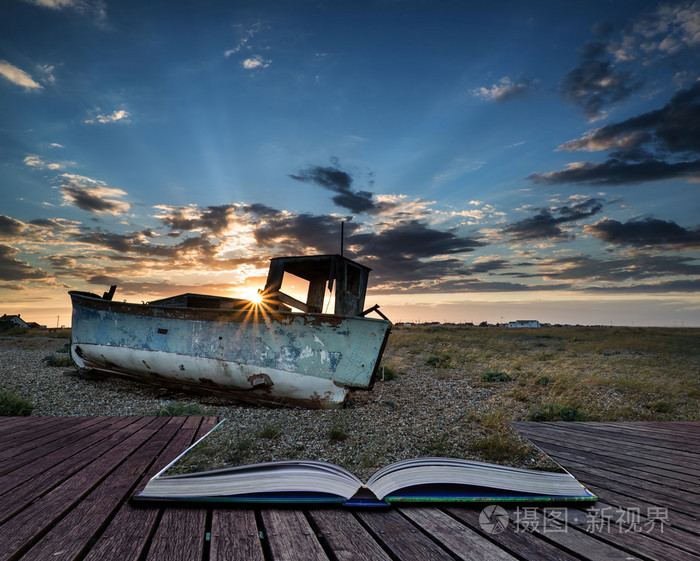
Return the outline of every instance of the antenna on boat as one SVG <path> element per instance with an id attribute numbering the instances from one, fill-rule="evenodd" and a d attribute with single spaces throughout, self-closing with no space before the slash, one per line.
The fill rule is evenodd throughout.
<path id="1" fill-rule="evenodd" d="M 340 253 L 341 257 L 343 256 L 344 242 L 344 221 L 342 221 L 341 224 L 341 232 L 340 249 Z"/>

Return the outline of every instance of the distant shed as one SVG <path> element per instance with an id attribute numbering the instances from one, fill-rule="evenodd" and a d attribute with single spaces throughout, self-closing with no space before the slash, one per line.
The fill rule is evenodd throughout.
<path id="1" fill-rule="evenodd" d="M 537 320 L 516 320 L 505 325 L 508 327 L 522 327 L 539 328 L 541 323 Z"/>

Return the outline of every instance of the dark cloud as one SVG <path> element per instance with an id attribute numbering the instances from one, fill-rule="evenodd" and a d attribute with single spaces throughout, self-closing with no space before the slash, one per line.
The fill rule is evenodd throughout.
<path id="1" fill-rule="evenodd" d="M 47 273 L 40 269 L 35 269 L 27 263 L 15 258 L 19 251 L 10 246 L 0 244 L 0 280 L 15 282 L 13 281 L 35 280 L 47 278 Z"/>
<path id="2" fill-rule="evenodd" d="M 12 238 L 20 234 L 25 228 L 24 223 L 20 221 L 10 217 L 4 215 L 0 215 L 0 237 L 7 238 Z"/>
<path id="3" fill-rule="evenodd" d="M 687 229 L 674 222 L 651 218 L 636 220 L 631 220 L 624 223 L 611 219 L 605 219 L 585 227 L 585 231 L 592 234 L 601 240 L 611 244 L 638 247 L 669 247 L 690 249 L 700 247 L 700 228 Z"/>
<path id="4" fill-rule="evenodd" d="M 697 178 L 700 174 L 700 160 L 689 162 L 671 163 L 653 159 L 638 163 L 630 163 L 616 159 L 611 159 L 601 164 L 590 163 L 570 168 L 564 171 L 541 174 L 533 174 L 528 178 L 537 184 L 555 184 L 578 183 L 588 184 L 594 186 L 612 186 L 680 178 Z"/>
<path id="5" fill-rule="evenodd" d="M 602 41 L 595 41 L 586 45 L 580 50 L 581 60 L 580 65 L 568 73 L 563 79 L 559 88 L 562 97 L 580 108 L 586 116 L 593 118 L 598 116 L 609 105 L 625 100 L 633 93 L 642 87 L 643 81 L 637 78 L 633 74 L 621 70 L 613 64 L 609 52 L 609 43 Z"/>
<path id="6" fill-rule="evenodd" d="M 381 257 L 395 255 L 402 255 L 407 257 L 428 258 L 448 254 L 455 254 L 473 251 L 477 247 L 486 245 L 482 242 L 471 238 L 459 237 L 451 232 L 434 229 L 416 220 L 402 221 L 376 234 L 359 234 L 351 237 L 349 241 L 361 247 L 362 253 Z"/>
<path id="7" fill-rule="evenodd" d="M 62 178 L 68 181 L 60 186 L 64 200 L 86 211 L 99 214 L 111 214 L 116 215 L 128 211 L 131 205 L 117 198 L 126 194 L 123 190 L 108 187 L 102 182 L 79 176 L 63 174 Z"/>
<path id="8" fill-rule="evenodd" d="M 622 159 L 638 160 L 640 155 L 652 153 L 663 156 L 690 157 L 700 155 L 700 89 L 700 80 L 687 89 L 678 91 L 664 107 L 626 120 L 619 123 L 606 125 L 579 139 L 564 144 L 560 149 L 572 151 L 577 150 L 596 150 L 617 149 L 616 156 Z"/>
<path id="9" fill-rule="evenodd" d="M 617 286 L 598 286 L 586 287 L 585 292 L 604 292 L 627 293 L 664 293 L 673 292 L 700 293 L 700 280 L 696 279 L 690 279 L 688 280 L 677 280 Z"/>
<path id="10" fill-rule="evenodd" d="M 367 191 L 356 191 L 352 189 L 353 178 L 346 172 L 334 166 L 325 167 L 321 166 L 312 166 L 289 176 L 297 181 L 315 184 L 328 190 L 339 193 L 331 199 L 338 205 L 349 210 L 354 213 L 379 213 L 395 207 L 393 203 L 375 201 L 371 192 Z"/>
<path id="11" fill-rule="evenodd" d="M 446 258 L 442 256 L 469 252 L 486 244 L 476 239 L 458 236 L 451 232 L 434 229 L 416 220 L 408 220 L 399 222 L 376 233 L 362 233 L 350 236 L 346 244 L 373 269 L 378 282 L 391 282 L 398 287 L 398 283 L 428 282 L 432 286 L 444 278 L 456 275 L 465 276 L 470 274 L 463 261 L 457 258 Z"/>
<path id="12" fill-rule="evenodd" d="M 700 175 L 700 82 L 687 89 L 677 92 L 663 108 L 631 118 L 619 123 L 604 126 L 579 139 L 565 143 L 558 149 L 570 151 L 591 151 L 610 150 L 609 159 L 602 163 L 587 162 L 574 165 L 565 170 L 541 174 L 534 173 L 528 178 L 535 183 L 548 184 L 582 183 L 597 186 L 621 185 L 679 178 L 697 179 Z"/>
<path id="13" fill-rule="evenodd" d="M 280 211 L 276 209 L 263 204 L 258 203 L 254 203 L 254 204 L 242 206 L 242 210 L 245 212 L 254 214 L 260 217 L 271 216 L 278 216 L 280 213 Z"/>
<path id="14" fill-rule="evenodd" d="M 61 219 L 62 220 L 50 219 L 33 219 L 28 222 L 29 224 L 43 228 L 52 229 L 61 229 L 65 227 L 66 221 Z"/>
<path id="15" fill-rule="evenodd" d="M 544 292 L 570 289 L 572 285 L 568 283 L 559 283 L 555 285 L 528 285 L 524 284 L 498 281 L 486 281 L 471 277 L 459 276 L 434 282 L 403 280 L 392 282 L 378 288 L 372 289 L 372 294 L 418 293 L 461 293 L 465 292 L 476 293 L 503 292 L 526 292 L 531 291 Z"/>
<path id="16" fill-rule="evenodd" d="M 206 235 L 194 236 L 184 239 L 176 244 L 159 244 L 153 243 L 145 236 L 138 232 L 123 234 L 105 231 L 100 229 L 94 230 L 83 229 L 80 233 L 71 236 L 71 241 L 90 245 L 96 248 L 102 248 L 109 249 L 117 254 L 110 257 L 116 261 L 128 256 L 147 257 L 152 259 L 167 260 L 167 266 L 176 268 L 186 261 L 191 264 L 193 260 L 209 264 L 216 252 L 216 244 Z"/>
<path id="17" fill-rule="evenodd" d="M 230 204 L 210 206 L 203 210 L 201 210 L 191 207 L 162 207 L 164 212 L 157 216 L 159 220 L 173 230 L 183 230 L 187 231 L 198 230 L 202 230 L 216 234 L 220 234 L 226 230 L 230 223 L 232 215 L 236 209 L 236 205 Z"/>
<path id="18" fill-rule="evenodd" d="M 469 269 L 471 273 L 485 273 L 506 268 L 510 266 L 510 264 L 507 260 L 501 259 L 491 259 L 493 260 L 484 261 L 471 265 Z"/>
<path id="19" fill-rule="evenodd" d="M 571 239 L 571 235 L 561 229 L 561 225 L 581 220 L 598 214 L 603 209 L 604 201 L 598 198 L 593 198 L 569 205 L 564 205 L 554 209 L 542 208 L 536 215 L 511 224 L 503 228 L 503 232 L 511 236 L 513 240 L 522 241 L 544 239 Z"/>
<path id="20" fill-rule="evenodd" d="M 271 208 L 265 206 L 263 210 L 265 218 L 263 225 L 255 229 L 254 236 L 259 246 L 267 248 L 274 247 L 283 252 L 303 252 L 336 253 L 340 252 L 341 236 L 341 222 L 345 221 L 345 231 L 346 239 L 359 227 L 349 218 L 342 218 L 324 215 L 315 215 L 307 213 L 296 215 L 290 215 L 279 211 L 275 214 Z"/>
<path id="21" fill-rule="evenodd" d="M 609 259 L 596 259 L 586 256 L 565 257 L 549 260 L 542 264 L 542 275 L 547 278 L 556 280 L 603 281 L 611 283 L 671 276 L 696 276 L 700 274 L 700 265 L 694 263 L 692 258 L 658 255 L 647 255 L 642 254 Z"/>

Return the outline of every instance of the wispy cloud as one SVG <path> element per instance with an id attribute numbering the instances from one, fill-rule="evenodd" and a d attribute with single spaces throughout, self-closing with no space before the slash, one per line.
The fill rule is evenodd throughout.
<path id="1" fill-rule="evenodd" d="M 29 74 L 15 66 L 4 60 L 0 60 L 0 75 L 14 84 L 24 88 L 28 91 L 35 90 L 40 90 L 43 86 L 33 79 Z"/>
<path id="2" fill-rule="evenodd" d="M 31 154 L 24 157 L 24 162 L 26 166 L 33 167 L 39 169 L 46 169 L 54 171 L 64 169 L 66 165 L 74 163 L 72 162 L 68 163 L 68 162 L 61 163 L 53 162 L 46 162 L 40 157 L 37 155 Z"/>
<path id="3" fill-rule="evenodd" d="M 509 77 L 505 76 L 499 80 L 498 84 L 494 84 L 490 87 L 480 87 L 472 90 L 472 93 L 476 96 L 486 100 L 491 100 L 499 102 L 509 101 L 523 96 L 537 90 L 539 86 L 539 80 L 527 78 L 520 78 L 514 81 Z"/>
<path id="4" fill-rule="evenodd" d="M 253 37 L 260 31 L 262 27 L 260 22 L 256 22 L 250 28 L 242 30 L 242 36 L 234 47 L 225 51 L 224 56 L 228 58 L 238 53 L 245 48 Z"/>
<path id="5" fill-rule="evenodd" d="M 60 176 L 63 182 L 59 187 L 62 193 L 65 204 L 72 204 L 86 211 L 99 214 L 110 214 L 115 215 L 127 212 L 130 208 L 130 204 L 117 199 L 124 196 L 126 192 L 120 189 L 108 187 L 105 182 L 78 175 L 65 173 Z"/>
<path id="6" fill-rule="evenodd" d="M 695 60 L 692 50 L 700 46 L 700 1 L 660 4 L 651 11 L 642 14 L 619 31 L 606 24 L 595 26 L 593 39 L 580 49 L 580 64 L 566 75 L 560 85 L 559 90 L 564 99 L 579 107 L 589 119 L 596 120 L 607 117 L 607 111 L 611 106 L 625 101 L 642 88 L 646 79 L 638 72 L 645 67 L 661 64 L 669 67 L 672 58 L 678 66 L 683 66 L 682 57 L 687 54 Z"/>
<path id="7" fill-rule="evenodd" d="M 94 124 L 99 123 L 104 124 L 118 122 L 129 122 L 131 115 L 126 109 L 114 110 L 111 114 L 98 114 L 93 118 L 83 121 L 87 124 Z"/>
<path id="8" fill-rule="evenodd" d="M 642 58 L 644 62 L 649 63 L 652 58 L 664 57 L 680 53 L 685 50 L 700 45 L 700 2 L 680 2 L 659 5 L 652 13 L 643 15 L 624 32 L 620 41 L 612 44 L 611 49 L 617 61 L 628 61 Z"/>
<path id="9" fill-rule="evenodd" d="M 24 0 L 24 2 L 44 8 L 55 10 L 71 9 L 82 15 L 86 16 L 92 19 L 95 23 L 102 24 L 106 18 L 106 8 L 104 0 Z"/>
<path id="10" fill-rule="evenodd" d="M 261 55 L 254 55 L 243 60 L 241 64 L 245 69 L 249 69 L 268 68 L 271 64 L 272 61 L 268 59 L 264 59 Z"/>

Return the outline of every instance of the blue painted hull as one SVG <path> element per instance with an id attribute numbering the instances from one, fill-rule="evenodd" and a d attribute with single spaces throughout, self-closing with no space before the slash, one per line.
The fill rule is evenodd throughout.
<path id="1" fill-rule="evenodd" d="M 247 310 L 228 310 L 132 304 L 105 300 L 86 293 L 70 292 L 73 305 L 71 356 L 78 367 L 130 376 L 143 380 L 224 392 L 246 401 L 284 404 L 317 408 L 333 408 L 343 403 L 349 388 L 367 388 L 379 363 L 391 325 L 389 321 L 362 317 L 347 318 L 326 315 L 268 311 L 254 306 Z"/>

